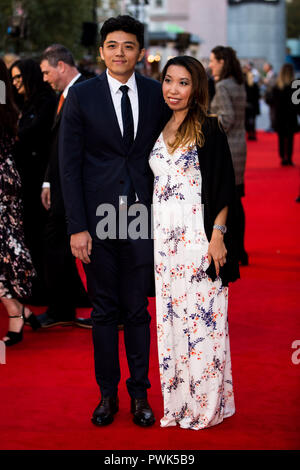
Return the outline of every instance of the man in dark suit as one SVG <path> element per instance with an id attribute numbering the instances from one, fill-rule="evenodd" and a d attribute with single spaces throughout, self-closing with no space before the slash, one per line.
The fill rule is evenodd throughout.
<path id="1" fill-rule="evenodd" d="M 150 211 L 153 187 L 153 178 L 148 162 L 150 152 L 159 134 L 168 118 L 159 83 L 135 73 L 135 66 L 144 56 L 144 30 L 142 24 L 129 16 L 120 16 L 106 21 L 101 30 L 101 41 L 100 54 L 107 67 L 107 71 L 100 76 L 73 87 L 70 91 L 64 112 L 60 135 L 60 164 L 63 192 L 73 255 L 83 261 L 87 278 L 88 291 L 93 305 L 92 318 L 96 380 L 101 390 L 101 401 L 93 413 L 92 422 L 99 426 L 111 424 L 118 409 L 118 385 L 120 378 L 117 321 L 119 313 L 123 312 L 125 346 L 130 372 L 127 387 L 131 400 L 131 410 L 135 424 L 142 426 L 151 426 L 155 419 L 147 398 L 147 389 L 151 386 L 148 377 L 150 338 L 150 318 L 147 308 L 148 302 L 147 297 L 154 277 L 153 258 L 153 241 L 150 236 L 146 239 L 134 239 L 118 234 L 125 227 L 120 223 L 124 213 L 137 201 Z M 106 238 L 97 231 L 98 215 L 106 207 L 113 207 L 116 212 L 116 237 L 112 234 Z"/>
<path id="2" fill-rule="evenodd" d="M 58 159 L 58 137 L 63 107 L 70 87 L 85 80 L 76 68 L 72 55 L 63 45 L 55 44 L 46 49 L 43 54 L 40 66 L 44 77 L 44 81 L 49 83 L 55 91 L 60 92 L 51 135 L 51 146 L 49 162 L 46 173 L 41 196 L 42 202 L 48 213 L 48 218 L 45 233 L 45 274 L 46 282 L 49 293 L 49 306 L 48 311 L 38 317 L 42 327 L 47 328 L 59 325 L 71 325 L 75 322 L 79 327 L 92 328 L 91 319 L 76 319 L 75 306 L 90 306 L 89 300 L 78 274 L 74 258 L 71 252 L 67 230 L 66 219 L 60 181 Z"/>

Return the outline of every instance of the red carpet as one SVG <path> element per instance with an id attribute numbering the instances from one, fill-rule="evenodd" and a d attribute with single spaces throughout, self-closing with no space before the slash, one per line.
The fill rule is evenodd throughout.
<path id="1" fill-rule="evenodd" d="M 296 167 L 280 167 L 277 155 L 277 143 L 275 135 L 259 133 L 259 141 L 249 143 L 245 205 L 247 221 L 246 247 L 250 256 L 250 266 L 242 269 L 242 279 L 231 286 L 229 316 L 233 374 L 237 410 L 235 415 L 216 427 L 197 432 L 173 428 L 162 429 L 159 425 L 162 409 L 158 372 L 155 330 L 155 306 L 152 298 L 150 304 L 153 321 L 150 377 L 152 384 L 149 396 L 157 418 L 155 426 L 149 429 L 139 429 L 132 423 L 125 383 L 128 373 L 123 343 L 120 352 L 123 372 L 120 387 L 120 411 L 112 425 L 101 430 L 90 423 L 90 416 L 99 399 L 98 390 L 94 379 L 91 331 L 70 327 L 45 330 L 34 333 L 26 326 L 23 343 L 7 350 L 7 365 L 0 365 L 0 449 L 243 449 L 300 449 L 300 365 L 292 363 L 292 343 L 300 338 L 299 280 L 300 257 L 299 235 L 300 229 L 300 204 L 295 203 L 300 183 L 300 135 L 296 139 L 295 152 Z M 6 314 L 0 309 L 0 338 L 5 334 L 7 327 Z M 44 309 L 32 308 L 36 314 Z"/>

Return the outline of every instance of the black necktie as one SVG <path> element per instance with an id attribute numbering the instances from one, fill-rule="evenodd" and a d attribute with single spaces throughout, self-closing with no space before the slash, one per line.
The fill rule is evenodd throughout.
<path id="1" fill-rule="evenodd" d="M 127 84 L 120 87 L 121 93 L 122 91 L 121 107 L 123 126 L 123 140 L 128 150 L 131 146 L 134 140 L 134 126 L 132 110 L 130 100 L 128 94 L 128 88 Z"/>

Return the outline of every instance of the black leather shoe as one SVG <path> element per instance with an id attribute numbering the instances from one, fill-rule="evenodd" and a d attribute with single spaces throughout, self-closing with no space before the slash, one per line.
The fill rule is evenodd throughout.
<path id="1" fill-rule="evenodd" d="M 47 312 L 44 313 L 36 317 L 40 324 L 42 328 L 48 328 L 58 326 L 71 326 L 74 324 L 73 320 L 59 320 L 55 319 L 50 316 L 49 316 Z"/>
<path id="2" fill-rule="evenodd" d="M 91 318 L 76 318 L 74 322 L 76 326 L 78 326 L 84 328 L 91 329 L 92 327 L 92 322 Z"/>
<path id="3" fill-rule="evenodd" d="M 112 423 L 114 419 L 114 414 L 118 413 L 119 407 L 119 402 L 118 397 L 103 397 L 98 405 L 94 411 L 91 420 L 94 425 L 99 426 L 104 426 L 108 425 Z"/>
<path id="4" fill-rule="evenodd" d="M 148 402 L 147 398 L 137 399 L 132 398 L 131 401 L 131 412 L 134 415 L 133 420 L 134 423 L 142 427 L 147 427 L 153 425 L 155 421 L 155 418 L 152 410 Z"/>

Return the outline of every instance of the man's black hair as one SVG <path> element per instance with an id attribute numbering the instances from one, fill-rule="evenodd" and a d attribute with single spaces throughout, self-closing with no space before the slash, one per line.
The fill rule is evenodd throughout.
<path id="1" fill-rule="evenodd" d="M 112 17 L 105 21 L 102 27 L 100 32 L 101 36 L 101 46 L 103 46 L 105 40 L 108 34 L 117 31 L 123 31 L 127 33 L 130 33 L 135 35 L 140 46 L 140 50 L 144 48 L 144 25 L 139 21 L 132 17 L 128 15 L 120 15 L 116 17 Z"/>

